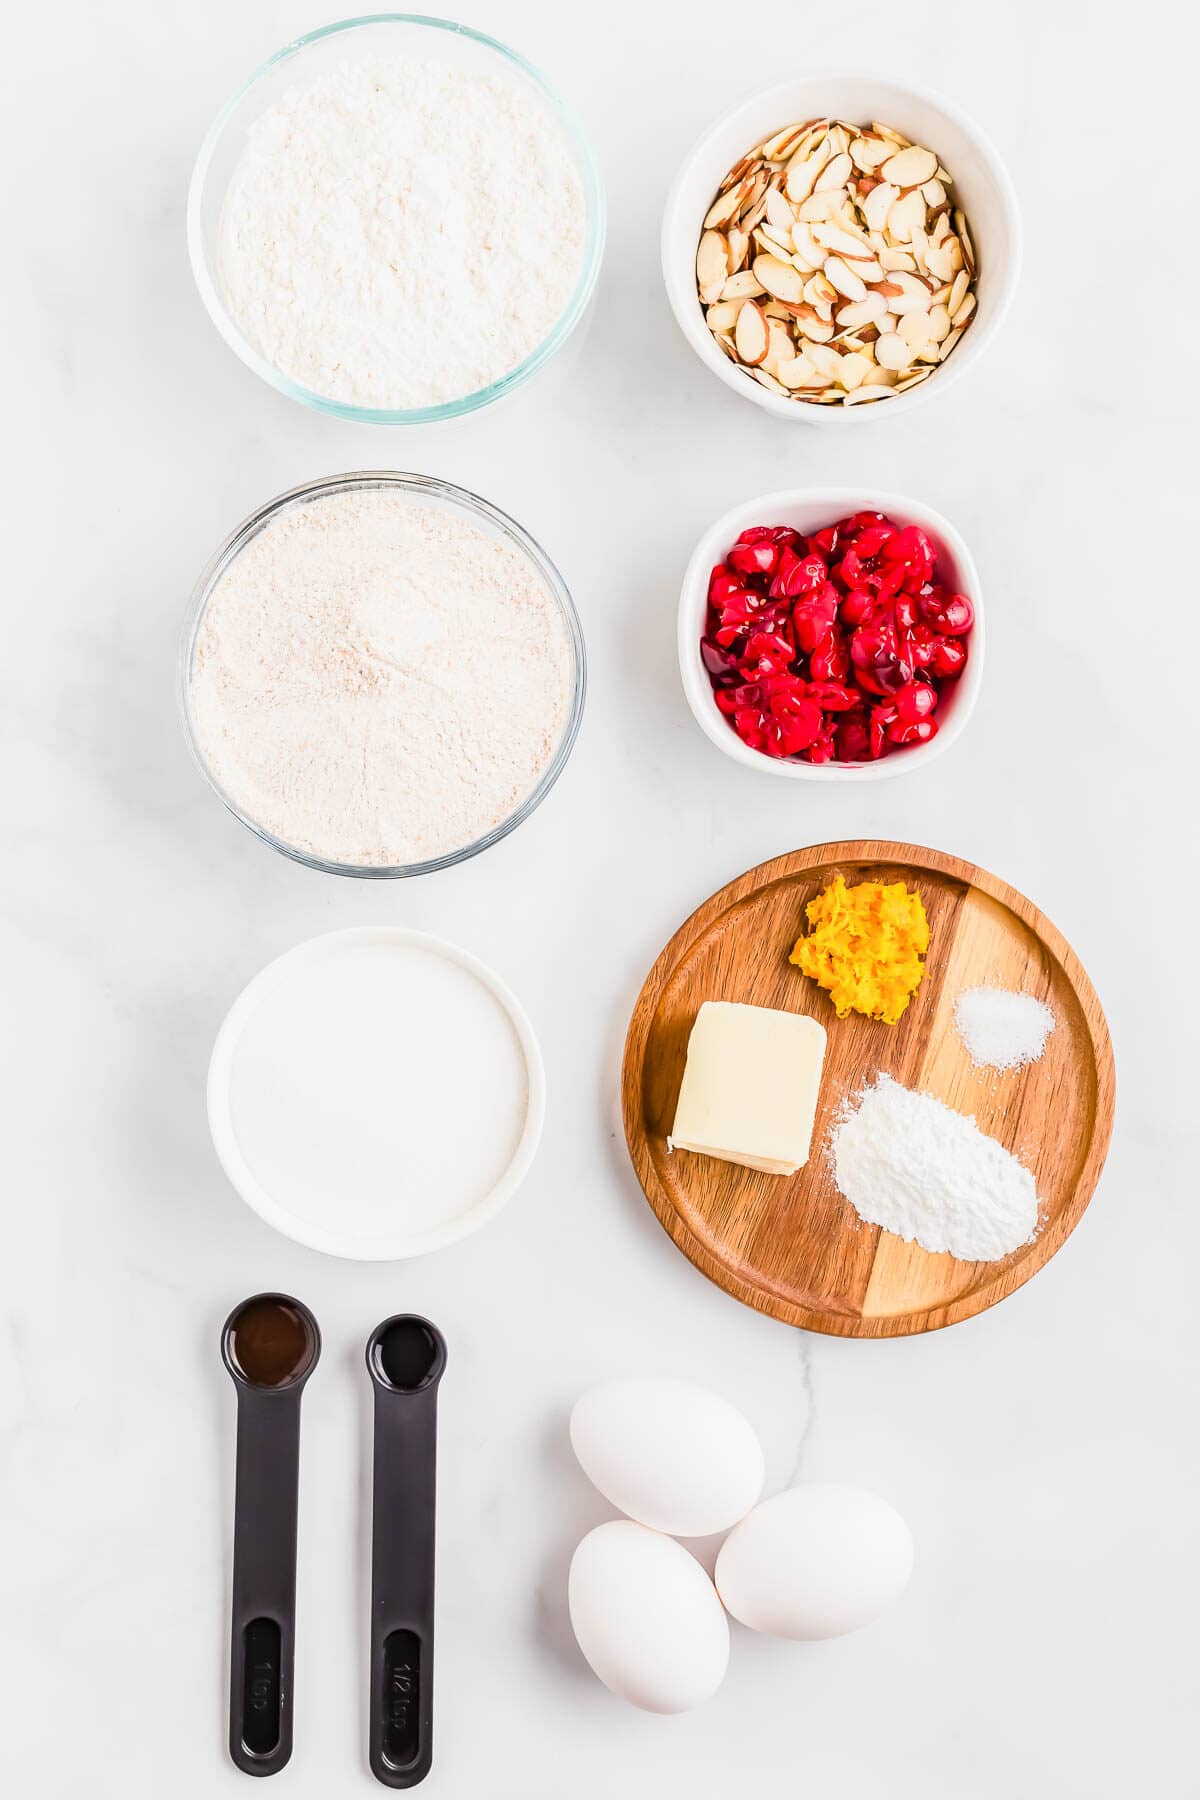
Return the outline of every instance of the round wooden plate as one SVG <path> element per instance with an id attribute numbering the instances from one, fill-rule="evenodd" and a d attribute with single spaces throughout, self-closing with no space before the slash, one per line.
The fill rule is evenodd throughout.
<path id="1" fill-rule="evenodd" d="M 742 875 L 703 904 L 671 939 L 642 988 L 627 1035 L 622 1077 L 626 1137 L 637 1176 L 662 1225 L 696 1266 L 729 1294 L 785 1322 L 834 1335 L 877 1338 L 925 1332 L 970 1318 L 1015 1291 L 1055 1254 L 1082 1216 L 1101 1172 L 1111 1131 L 1116 1081 L 1109 1032 L 1095 991 L 1067 942 L 1034 905 L 1002 880 L 954 856 L 895 842 L 859 841 L 816 846 L 774 859 Z M 1035 1176 L 1042 1210 L 1035 1240 L 1000 1261 L 974 1264 L 931 1253 L 862 1222 L 834 1185 L 825 1147 L 836 1110 L 881 1070 L 969 1115 L 1023 1161 Z M 827 1028 L 828 1044 L 810 1160 L 793 1178 L 772 1176 L 668 1147 L 691 1025 L 706 998 L 810 1013 Z M 932 933 L 925 977 L 898 1025 L 890 1027 L 856 1014 L 838 1021 L 827 994 L 787 961 L 793 943 L 807 929 L 805 905 L 839 873 L 852 881 L 903 881 L 921 892 Z M 1032 993 L 1050 1004 L 1058 1020 L 1039 1062 L 1005 1074 L 974 1068 L 953 1024 L 954 1001 L 963 988 L 989 984 Z"/>

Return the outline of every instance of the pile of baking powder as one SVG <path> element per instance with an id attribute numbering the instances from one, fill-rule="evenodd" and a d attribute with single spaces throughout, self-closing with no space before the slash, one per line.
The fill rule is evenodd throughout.
<path id="1" fill-rule="evenodd" d="M 979 1129 L 974 1119 L 955 1112 L 932 1095 L 908 1089 L 882 1073 L 836 1123 L 829 1146 L 836 1184 L 863 1219 L 933 1252 L 947 1252 L 963 1261 L 990 1261 L 1004 1256 L 1030 1240 L 1037 1227 L 1038 1201 L 1034 1177 L 1015 1157 Z"/>
<path id="2" fill-rule="evenodd" d="M 190 705 L 197 746 L 218 783 L 242 813 L 288 845 L 329 862 L 378 867 L 407 865 L 456 852 L 506 820 L 534 788 L 553 756 L 569 716 L 574 660 L 562 613 L 535 566 L 515 548 L 486 534 L 461 516 L 385 490 L 362 488 L 328 494 L 277 514 L 239 554 L 213 589 L 197 638 L 190 681 Z"/>
<path id="3" fill-rule="evenodd" d="M 544 342 L 565 311 L 582 274 L 587 213 L 582 184 L 560 125 L 530 85 L 428 62 L 378 59 L 340 66 L 288 92 L 255 122 L 230 182 L 221 217 L 219 271 L 228 307 L 248 340 L 277 370 L 316 393 L 352 405 L 393 410 L 439 404 L 468 395 L 510 373 Z"/>

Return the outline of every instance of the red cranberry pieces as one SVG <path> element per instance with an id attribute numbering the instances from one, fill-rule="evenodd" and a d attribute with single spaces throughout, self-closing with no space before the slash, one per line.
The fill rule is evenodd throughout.
<path id="1" fill-rule="evenodd" d="M 966 666 L 974 609 L 969 599 L 937 583 L 935 546 L 920 527 L 899 525 L 878 512 L 863 511 L 805 536 L 789 526 L 750 526 L 711 573 L 701 655 L 719 710 L 747 746 L 775 758 L 854 763 L 878 759 L 908 745 L 929 742 L 936 733 L 941 684 L 956 678 Z"/>

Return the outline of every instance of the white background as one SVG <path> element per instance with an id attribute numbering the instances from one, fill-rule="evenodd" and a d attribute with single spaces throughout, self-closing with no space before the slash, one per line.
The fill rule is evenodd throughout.
<path id="1" fill-rule="evenodd" d="M 199 1796 L 245 1789 L 223 1752 L 233 1393 L 216 1355 L 220 1320 L 241 1295 L 280 1286 L 314 1306 L 327 1348 L 304 1401 L 297 1751 L 278 1788 L 304 1800 L 372 1791 L 364 1755 L 366 1333 L 393 1309 L 427 1311 L 451 1345 L 443 1394 L 437 1763 L 428 1790 L 443 1800 L 595 1800 L 809 1793 L 834 1800 L 1063 1800 L 1193 1792 L 1198 1481 L 1194 786 L 1197 516 L 1190 421 L 1196 407 L 1195 26 L 1163 5 L 690 5 L 481 0 L 468 18 L 531 55 L 577 103 L 596 139 L 610 195 L 610 241 L 584 354 L 500 412 L 447 432 L 380 432 L 311 415 L 258 384 L 217 338 L 190 284 L 182 220 L 189 165 L 215 108 L 267 52 L 333 15 L 312 4 L 67 3 L 10 20 L 3 67 L 5 556 L 2 720 L 5 829 L 3 1337 L 0 1341 L 1 1659 L 6 1790 L 18 1796 Z M 1118 1048 L 1120 1119 L 1106 1175 L 1080 1230 L 1043 1274 L 992 1313 L 920 1341 L 842 1343 L 786 1329 L 724 1298 L 669 1245 L 631 1178 L 617 1119 L 618 1056 L 634 993 L 668 934 L 708 892 L 756 861 L 809 842 L 868 834 L 910 839 L 970 856 L 1025 889 L 1067 933 L 1097 981 Z M 270 853 L 224 813 L 189 764 L 174 712 L 174 650 L 188 590 L 211 550 L 252 507 L 301 479 L 368 465 L 427 470 L 475 488 L 521 519 L 561 563 L 588 636 L 593 689 L 581 739 L 561 784 L 531 821 L 482 859 L 419 883 L 369 885 L 321 877 Z M 770 420 L 706 375 L 670 320 L 657 269 L 657 221 L 669 175 L 697 131 L 743 92 L 821 63 L 913 76 L 952 95 L 1002 147 L 1026 210 L 1027 268 L 1013 316 L 979 370 L 910 416 L 833 438 Z M 318 930 L 385 919 L 435 929 L 496 965 L 528 1004 L 551 1079 L 548 1129 L 533 1176 L 506 1214 L 473 1241 L 418 1264 L 357 1268 L 278 1239 L 234 1197 L 209 1148 L 201 1092 L 212 1035 L 235 992 L 268 958 Z M 989 675 L 972 729 L 930 772 L 858 791 L 797 787 L 740 770 L 704 741 L 685 709 L 672 659 L 676 584 L 694 538 L 734 500 L 806 480 L 911 489 L 951 516 L 975 548 L 989 605 Z M 890 1496 L 913 1524 L 919 1565 L 907 1599 L 861 1636 L 804 1648 L 736 1635 L 728 1685 L 696 1715 L 661 1721 L 622 1707 L 587 1674 L 565 1624 L 564 1578 L 572 1542 L 607 1511 L 570 1461 L 564 1419 L 577 1392 L 609 1371 L 689 1372 L 741 1401 L 767 1442 L 771 1476 L 857 1480 Z"/>

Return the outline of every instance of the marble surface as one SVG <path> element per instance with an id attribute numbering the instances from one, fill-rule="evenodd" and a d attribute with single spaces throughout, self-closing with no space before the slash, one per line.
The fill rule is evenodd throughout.
<path id="1" fill-rule="evenodd" d="M 1182 397 L 1195 393 L 1196 339 L 1181 332 L 1196 270 L 1176 190 L 1189 161 L 1196 23 L 1180 21 L 1166 52 L 1167 7 L 1049 6 L 858 5 L 822 14 L 781 4 L 610 5 L 601 14 L 529 0 L 479 5 L 471 20 L 529 52 L 575 98 L 597 139 L 611 198 L 611 239 L 591 332 L 577 359 L 499 413 L 447 432 L 378 432 L 322 420 L 260 386 L 218 339 L 193 292 L 182 236 L 188 166 L 216 104 L 266 52 L 329 16 L 313 4 L 65 4 L 10 23 L 4 73 L 7 532 L 4 681 L 4 1242 L 0 1265 L 0 1662 L 7 1790 L 27 1798 L 233 1794 L 241 1783 L 223 1749 L 233 1396 L 215 1350 L 229 1304 L 265 1285 L 297 1291 L 319 1314 L 327 1348 L 305 1404 L 296 1754 L 279 1787 L 298 1798 L 369 1793 L 363 1726 L 368 1395 L 361 1343 L 389 1310 L 423 1309 L 445 1328 L 437 1761 L 428 1791 L 444 1800 L 818 1792 L 835 1800 L 994 1800 L 1182 1794 L 1192 1786 L 1197 1503 L 1196 1086 L 1189 941 L 1198 863 L 1184 796 L 1195 741 L 1187 614 L 1198 520 Z M 979 860 L 1026 889 L 1070 936 L 1102 992 L 1118 1050 L 1121 1113 L 1106 1176 L 1076 1236 L 1034 1282 L 982 1319 L 924 1339 L 876 1344 L 825 1340 L 778 1326 L 725 1299 L 676 1254 L 638 1194 L 618 1130 L 617 1059 L 635 989 L 667 935 L 706 893 L 753 862 L 808 841 L 875 834 L 935 844 Z M 560 561 L 590 641 L 592 694 L 581 740 L 562 782 L 534 819 L 480 861 L 413 884 L 329 880 L 272 855 L 222 812 L 189 763 L 175 714 L 174 656 L 186 595 L 214 545 L 256 504 L 300 479 L 371 464 L 430 471 L 480 490 L 526 523 Z M 670 320 L 657 269 L 657 216 L 673 164 L 712 114 L 784 67 L 861 60 L 952 93 L 1006 152 L 1028 216 L 1027 275 L 1010 322 L 979 370 L 911 417 L 832 439 L 768 420 L 705 375 Z M 413 1265 L 357 1268 L 274 1237 L 225 1184 L 206 1135 L 202 1086 L 211 1038 L 230 999 L 267 958 L 323 928 L 384 920 L 434 928 L 494 963 L 527 1002 L 547 1054 L 552 1104 L 537 1168 L 507 1214 L 471 1242 Z M 908 487 L 951 515 L 974 546 L 991 603 L 988 680 L 969 734 L 926 774 L 849 794 L 758 779 L 709 747 L 686 711 L 673 664 L 675 585 L 694 538 L 733 499 L 803 480 Z M 768 1446 L 770 1480 L 857 1480 L 888 1494 L 912 1522 L 920 1554 L 909 1596 L 876 1628 L 826 1646 L 780 1646 L 736 1631 L 729 1683 L 705 1710 L 667 1722 L 628 1711 L 591 1680 L 568 1635 L 563 1586 L 572 1542 L 607 1511 L 570 1462 L 564 1418 L 579 1389 L 608 1371 L 687 1371 L 742 1401 Z M 1138 242 L 1164 246 L 1133 301 L 1124 279 Z"/>

